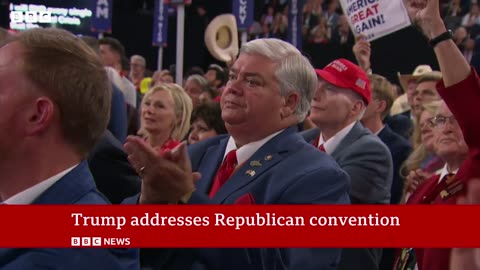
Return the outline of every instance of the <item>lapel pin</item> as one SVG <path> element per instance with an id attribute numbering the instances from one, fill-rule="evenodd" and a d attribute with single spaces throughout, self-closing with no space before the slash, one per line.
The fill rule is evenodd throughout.
<path id="1" fill-rule="evenodd" d="M 272 155 L 267 155 L 267 157 L 266 155 L 264 159 L 267 161 L 269 161 L 273 159 Z"/>
<path id="2" fill-rule="evenodd" d="M 252 177 L 256 175 L 254 174 L 256 174 L 254 170 L 247 170 L 245 173 L 250 176 Z"/>
<path id="3" fill-rule="evenodd" d="M 250 166 L 255 167 L 260 167 L 262 166 L 261 162 L 257 160 L 254 160 L 250 162 Z"/>
<path id="4" fill-rule="evenodd" d="M 442 190 L 440 193 L 440 197 L 443 199 L 444 199 L 449 196 L 449 194 L 446 190 Z"/>

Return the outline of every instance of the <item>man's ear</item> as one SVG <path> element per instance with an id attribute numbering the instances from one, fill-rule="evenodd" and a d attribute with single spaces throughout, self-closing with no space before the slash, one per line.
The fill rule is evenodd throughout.
<path id="1" fill-rule="evenodd" d="M 53 119 L 54 111 L 54 106 L 53 102 L 49 99 L 45 97 L 39 97 L 32 102 L 33 104 L 29 108 L 27 114 L 28 119 L 27 124 L 25 128 L 27 135 L 35 135 L 44 132 L 50 126 Z"/>
<path id="2" fill-rule="evenodd" d="M 359 100 L 355 100 L 357 101 L 354 101 L 354 103 L 352 107 L 352 111 L 353 115 L 358 115 L 365 107 L 366 109 L 366 105 L 363 101 Z"/>
<path id="3" fill-rule="evenodd" d="M 280 115 L 282 119 L 286 118 L 294 114 L 298 106 L 300 101 L 300 97 L 298 93 L 296 92 L 291 92 L 285 97 L 283 97 L 283 105 L 281 111 L 281 115 Z"/>
<path id="4" fill-rule="evenodd" d="M 381 113 L 383 113 L 386 109 L 387 105 L 386 101 L 382 100 L 381 99 L 378 103 L 378 105 L 376 109 L 376 112 Z"/>

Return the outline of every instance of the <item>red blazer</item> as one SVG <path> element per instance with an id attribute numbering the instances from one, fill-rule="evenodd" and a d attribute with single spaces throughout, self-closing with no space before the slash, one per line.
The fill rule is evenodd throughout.
<path id="1" fill-rule="evenodd" d="M 439 176 L 434 176 L 419 186 L 409 199 L 408 204 L 455 204 L 459 196 L 465 194 L 466 188 L 466 183 L 473 178 L 480 178 L 480 111 L 476 110 L 480 102 L 480 82 L 477 74 L 473 68 L 471 74 L 463 81 L 446 89 L 442 81 L 436 86 L 440 95 L 445 101 L 455 117 L 463 133 L 464 138 L 469 148 L 469 155 L 460 168 L 454 180 L 449 183 L 442 183 L 437 185 Z M 419 270 L 449 270 L 450 249 L 426 248 L 415 249 Z"/>

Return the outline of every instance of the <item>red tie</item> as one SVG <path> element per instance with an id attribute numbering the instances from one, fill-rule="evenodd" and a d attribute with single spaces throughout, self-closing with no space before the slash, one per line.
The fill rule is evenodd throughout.
<path id="1" fill-rule="evenodd" d="M 319 146 L 318 145 L 320 141 L 320 135 L 314 140 L 313 145 L 319 149 L 321 151 L 326 153 L 325 146 L 324 148 L 324 143 Z"/>
<path id="2" fill-rule="evenodd" d="M 324 144 L 321 144 L 318 148 L 319 150 L 326 153 L 326 148 L 325 150 Z"/>
<path id="3" fill-rule="evenodd" d="M 224 161 L 220 167 L 216 175 L 212 186 L 209 195 L 211 199 L 222 186 L 230 177 L 232 175 L 237 164 L 236 150 L 231 150 L 227 155 Z"/>

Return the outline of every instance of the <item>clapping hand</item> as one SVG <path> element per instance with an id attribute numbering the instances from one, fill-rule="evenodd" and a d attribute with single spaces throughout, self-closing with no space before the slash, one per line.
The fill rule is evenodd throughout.
<path id="1" fill-rule="evenodd" d="M 185 196 L 191 194 L 195 189 L 194 185 L 195 181 L 199 179 L 199 173 L 192 173 L 191 164 L 189 160 L 185 143 L 181 144 L 171 151 L 162 152 L 158 149 L 152 147 L 139 137 L 132 136 L 127 138 L 125 148 L 128 154 L 128 158 L 133 167 L 137 170 L 142 177 L 142 186 L 140 200 L 140 204 L 154 204 L 177 203 Z"/>

